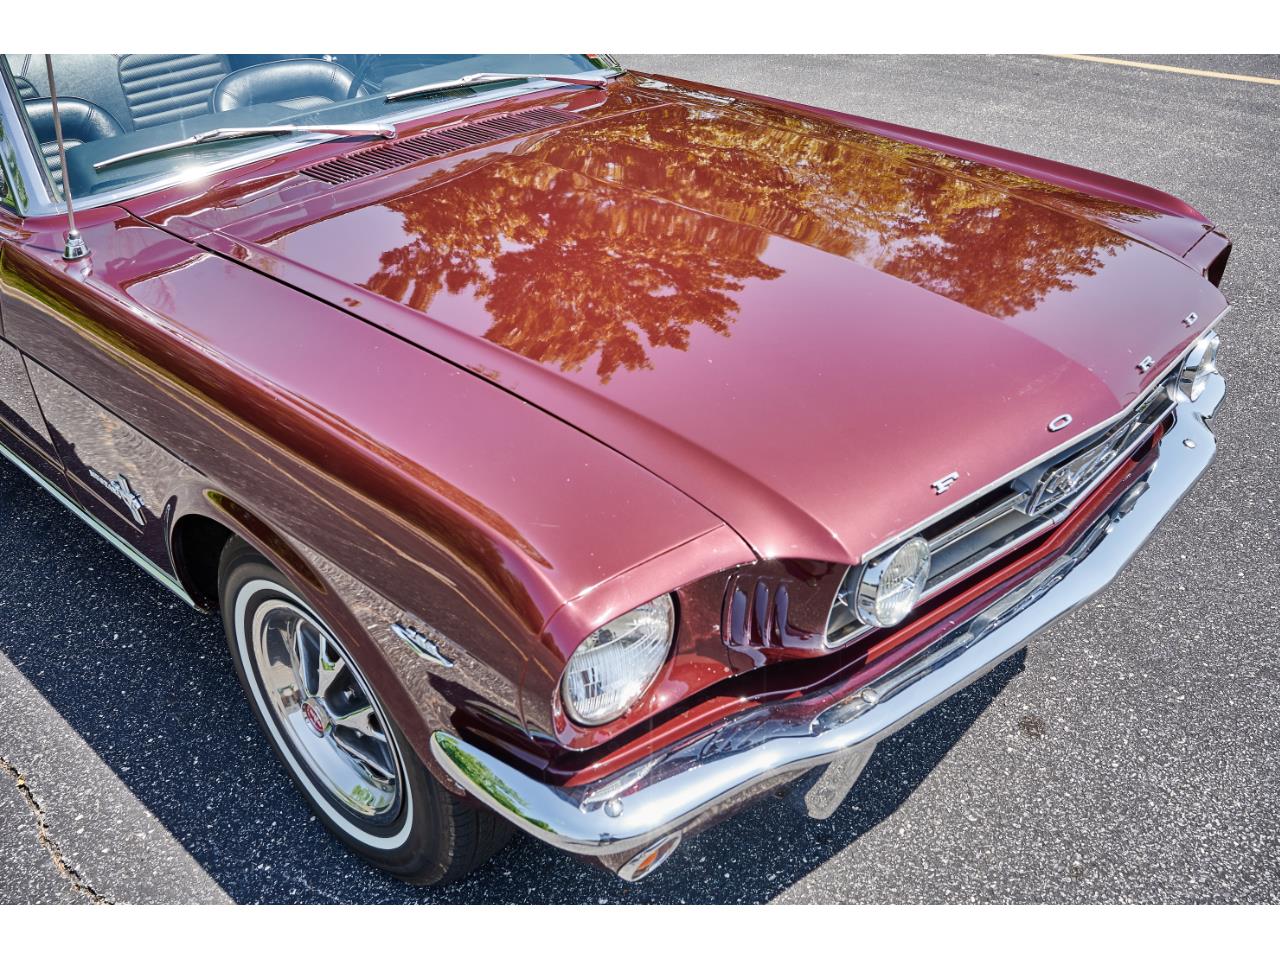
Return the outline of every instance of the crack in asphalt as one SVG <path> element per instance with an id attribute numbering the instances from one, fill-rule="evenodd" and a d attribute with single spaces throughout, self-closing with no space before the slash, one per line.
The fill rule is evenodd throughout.
<path id="1" fill-rule="evenodd" d="M 97 892 L 65 858 L 58 843 L 51 834 L 43 809 L 35 797 L 22 773 L 4 757 L 0 756 L 0 768 L 13 780 L 17 790 L 21 794 L 36 820 L 37 836 L 40 844 L 45 849 L 58 872 L 65 878 L 73 889 L 94 904 L 113 904 L 112 900 Z"/>

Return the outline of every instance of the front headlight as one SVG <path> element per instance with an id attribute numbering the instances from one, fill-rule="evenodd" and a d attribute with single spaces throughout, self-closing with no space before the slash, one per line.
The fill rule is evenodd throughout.
<path id="1" fill-rule="evenodd" d="M 588 636 L 572 655 L 565 669 L 561 686 L 565 709 L 571 718 L 584 725 L 598 725 L 617 718 L 628 710 L 651 684 L 668 655 L 674 634 L 675 612 L 670 595 L 663 595 L 615 619 Z"/>
<path id="2" fill-rule="evenodd" d="M 855 611 L 861 622 L 877 627 L 889 627 L 900 623 L 911 611 L 920 597 L 928 577 L 931 560 L 930 551 L 927 541 L 920 537 L 915 537 L 867 564 L 860 578 L 855 596 Z"/>
<path id="3" fill-rule="evenodd" d="M 1210 376 L 1216 371 L 1216 358 L 1219 342 L 1218 333 L 1209 330 L 1197 340 L 1184 361 L 1172 386 L 1175 400 L 1194 401 L 1202 394 Z"/>

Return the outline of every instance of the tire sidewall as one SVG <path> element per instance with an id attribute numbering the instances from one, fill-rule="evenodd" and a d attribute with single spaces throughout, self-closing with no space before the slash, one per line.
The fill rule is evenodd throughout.
<path id="1" fill-rule="evenodd" d="M 298 607 L 333 634 L 327 624 L 272 565 L 245 545 L 229 547 L 222 564 L 222 607 L 228 645 L 237 674 L 255 716 L 271 746 L 317 816 L 348 847 L 383 868 L 398 873 L 420 873 L 426 865 L 439 859 L 441 840 L 433 784 L 405 738 L 380 702 L 377 706 L 389 734 L 394 738 L 401 785 L 400 811 L 389 824 L 376 826 L 342 809 L 341 802 L 328 793 L 312 776 L 266 701 L 250 647 L 255 608 L 268 599 L 282 599 Z M 354 668 L 363 674 L 346 644 L 342 644 Z"/>

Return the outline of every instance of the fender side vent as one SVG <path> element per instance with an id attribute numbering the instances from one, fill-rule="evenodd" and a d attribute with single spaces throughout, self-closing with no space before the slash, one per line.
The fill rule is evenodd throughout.
<path id="1" fill-rule="evenodd" d="M 303 174 L 333 185 L 341 184 L 422 161 L 580 119 L 578 114 L 568 110 L 542 107 L 496 116 L 482 120 L 438 129 L 412 137 L 362 149 L 340 157 L 303 168 Z"/>

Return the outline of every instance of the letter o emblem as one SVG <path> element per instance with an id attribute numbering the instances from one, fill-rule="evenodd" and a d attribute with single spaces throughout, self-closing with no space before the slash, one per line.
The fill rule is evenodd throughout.
<path id="1" fill-rule="evenodd" d="M 1063 429 L 1071 423 L 1073 419 L 1071 415 L 1064 413 L 1053 419 L 1048 425 L 1049 432 L 1057 432 Z"/>

